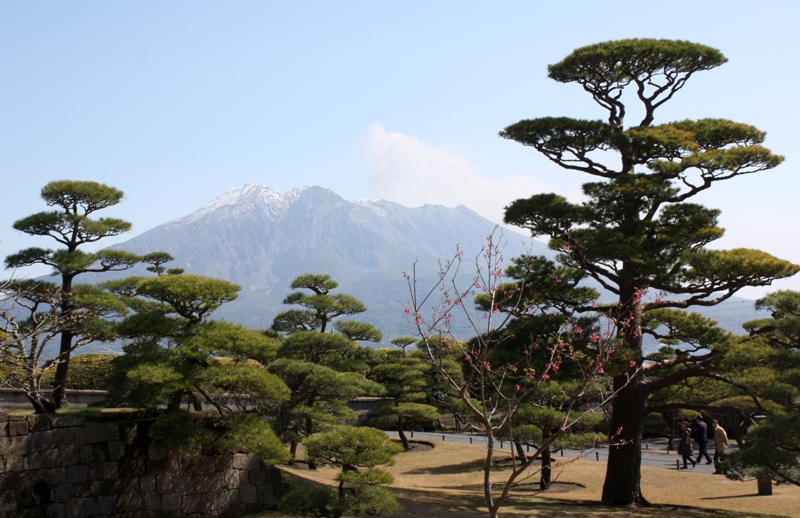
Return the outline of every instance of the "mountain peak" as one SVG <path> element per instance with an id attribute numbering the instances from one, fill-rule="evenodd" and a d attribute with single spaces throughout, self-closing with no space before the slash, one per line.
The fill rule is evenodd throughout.
<path id="1" fill-rule="evenodd" d="M 306 186 L 298 187 L 286 192 L 279 191 L 266 186 L 254 183 L 249 183 L 240 188 L 230 188 L 201 208 L 187 216 L 171 222 L 183 224 L 196 222 L 213 213 L 222 212 L 231 215 L 244 212 L 245 210 L 260 209 L 273 220 L 280 219 L 288 209 L 303 193 L 311 188 Z"/>

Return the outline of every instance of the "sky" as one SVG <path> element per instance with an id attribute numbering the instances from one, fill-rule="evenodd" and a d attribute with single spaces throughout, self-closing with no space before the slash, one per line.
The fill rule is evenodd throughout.
<path id="1" fill-rule="evenodd" d="M 48 181 L 64 179 L 99 181 L 123 190 L 126 199 L 101 215 L 127 219 L 134 228 L 118 242 L 195 211 L 229 188 L 256 182 L 283 191 L 310 184 L 329 188 L 346 199 L 385 199 L 413 207 L 425 204 L 464 205 L 499 223 L 505 206 L 516 198 L 552 191 L 580 201 L 580 184 L 593 179 L 557 167 L 532 149 L 498 137 L 499 130 L 522 119 L 551 116 L 604 119 L 606 115 L 579 86 L 548 80 L 547 67 L 583 45 L 624 38 L 685 39 L 720 49 L 730 61 L 721 67 L 693 76 L 684 89 L 656 113 L 656 123 L 717 116 L 751 124 L 768 133 L 765 145 L 787 159 L 778 169 L 721 183 L 695 199 L 719 210 L 726 236 L 713 245 L 718 248 L 753 247 L 800 264 L 800 158 L 795 140 L 800 113 L 797 97 L 800 3 L 772 0 L 759 2 L 728 0 L 654 2 L 630 1 L 314 1 L 26 2 L 0 0 L 0 171 L 3 196 L 0 205 L 0 257 L 30 246 L 53 246 L 46 238 L 31 238 L 12 229 L 13 221 L 46 208 L 38 193 Z M 774 289 L 800 289 L 800 276 L 763 288 L 750 288 L 739 293 L 754 299 Z"/>

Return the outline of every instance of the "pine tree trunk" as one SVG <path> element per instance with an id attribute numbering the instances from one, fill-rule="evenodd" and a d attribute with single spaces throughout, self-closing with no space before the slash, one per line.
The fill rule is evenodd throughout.
<path id="1" fill-rule="evenodd" d="M 61 332 L 60 349 L 60 360 L 56 367 L 53 395 L 53 402 L 56 409 L 66 408 L 68 405 L 66 394 L 66 387 L 70 356 L 74 334 L 69 328 Z M 72 314 L 75 308 L 72 298 L 72 288 L 74 275 L 66 274 L 62 274 L 62 283 L 61 290 L 62 296 L 61 307 L 62 318 L 69 318 Z M 74 247 L 70 247 L 69 253 L 75 252 Z"/>
<path id="2" fill-rule="evenodd" d="M 649 505 L 641 491 L 641 441 L 646 413 L 646 394 L 637 376 L 629 382 L 627 376 L 619 376 L 614 378 L 614 387 L 617 392 L 613 400 L 611 431 L 613 442 L 609 447 L 607 470 L 601 501 L 606 505 Z"/>
<path id="3" fill-rule="evenodd" d="M 296 457 L 297 447 L 298 445 L 297 441 L 292 440 L 290 443 L 290 453 L 291 459 L 289 463 L 290 465 L 294 466 L 296 461 Z"/>
<path id="4" fill-rule="evenodd" d="M 546 447 L 541 453 L 541 470 L 540 489 L 545 490 L 549 488 L 551 484 L 551 452 L 550 447 Z"/>
<path id="5" fill-rule="evenodd" d="M 70 355 L 70 351 L 72 346 L 73 332 L 66 330 L 61 333 L 60 350 L 62 357 L 56 367 L 53 395 L 54 404 L 56 409 L 67 408 L 68 404 L 66 393 L 66 386 Z"/>
<path id="6" fill-rule="evenodd" d="M 404 420 L 402 416 L 398 415 L 398 435 L 400 439 L 403 446 L 404 450 L 408 451 L 410 447 L 409 441 L 404 432 Z"/>
<path id="7" fill-rule="evenodd" d="M 527 460 L 527 456 L 525 452 L 524 448 L 521 442 L 519 441 L 515 441 L 515 445 L 517 452 L 517 454 L 520 460 L 520 463 L 523 464 L 528 461 Z"/>

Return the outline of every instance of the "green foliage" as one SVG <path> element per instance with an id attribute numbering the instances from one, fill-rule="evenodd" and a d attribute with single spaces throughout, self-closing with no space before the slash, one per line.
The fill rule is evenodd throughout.
<path id="1" fill-rule="evenodd" d="M 275 331 L 291 333 L 297 331 L 318 330 L 324 334 L 328 325 L 334 318 L 345 315 L 352 315 L 366 311 L 366 307 L 360 301 L 353 297 L 345 294 L 330 294 L 331 290 L 339 285 L 327 275 L 305 274 L 293 280 L 291 286 L 292 290 L 308 290 L 312 292 L 310 295 L 301 291 L 294 291 L 285 298 L 284 304 L 304 306 L 305 310 L 291 310 L 280 313 L 276 316 L 272 327 Z M 356 334 L 361 335 L 366 331 L 367 340 L 374 340 L 374 336 L 380 337 L 380 333 L 373 329 L 367 331 L 368 324 L 363 324 Z M 344 331 L 357 331 L 353 328 L 345 326 Z"/>
<path id="2" fill-rule="evenodd" d="M 618 297 L 614 304 L 602 309 L 615 324 L 618 341 L 613 368 L 615 399 L 610 427 L 623 430 L 619 439 L 639 447 L 639 434 L 648 411 L 646 398 L 668 400 L 673 408 L 687 401 L 685 388 L 697 377 L 713 376 L 724 360 L 720 356 L 732 347 L 731 340 L 699 316 L 682 316 L 671 310 L 718 304 L 746 286 L 762 286 L 797 273 L 800 267 L 754 249 L 714 250 L 705 247 L 724 235 L 718 224 L 719 212 L 688 201 L 721 181 L 776 168 L 784 159 L 761 145 L 765 134 L 752 126 L 723 119 L 682 120 L 654 126 L 655 112 L 673 97 L 695 72 L 712 69 L 727 61 L 718 50 L 691 42 L 648 39 L 626 39 L 581 47 L 548 69 L 552 80 L 578 83 L 608 115 L 607 122 L 552 117 L 521 121 L 502 130 L 501 136 L 533 148 L 564 169 L 577 171 L 602 179 L 582 186 L 586 199 L 575 204 L 556 194 L 539 194 L 512 202 L 506 209 L 505 222 L 529 229 L 533 236 L 548 235 L 551 248 L 561 252 L 560 261 L 566 267 L 580 269 Z M 619 449 L 611 450 L 603 501 L 615 504 L 643 503 L 639 481 L 638 457 Z M 669 344 L 682 344 L 645 359 L 642 352 L 642 337 L 649 333 Z M 638 123 L 626 128 L 627 99 L 638 100 L 645 115 Z M 648 290 L 653 290 L 656 300 L 646 298 Z M 634 90 L 635 96 L 624 95 L 626 89 Z"/>
<path id="3" fill-rule="evenodd" d="M 338 475 L 339 487 L 338 495 L 324 488 L 297 488 L 283 498 L 280 509 L 291 514 L 338 518 L 347 510 L 358 516 L 362 514 L 382 516 L 399 510 L 399 505 L 391 492 L 378 486 L 394 481 L 390 475 L 374 468 L 378 465 L 393 464 L 392 457 L 403 449 L 381 432 L 371 428 L 360 428 L 343 426 L 305 440 L 309 463 L 338 467 L 343 471 Z M 366 468 L 363 472 L 358 468 Z"/>
<path id="4" fill-rule="evenodd" d="M 794 411 L 787 414 L 774 414 L 762 423 L 749 429 L 747 436 L 747 448 L 735 451 L 726 457 L 725 461 L 729 478 L 742 481 L 746 476 L 762 477 L 774 480 L 780 483 L 800 484 L 800 412 Z"/>
<path id="5" fill-rule="evenodd" d="M 393 441 L 382 431 L 367 427 L 339 426 L 325 433 L 313 436 L 304 441 L 308 459 L 321 466 L 329 465 L 347 471 L 356 471 L 360 468 L 372 468 L 379 465 L 392 465 L 394 455 L 402 451 L 402 447 Z"/>
<path id="6" fill-rule="evenodd" d="M 668 437 L 671 431 L 670 432 L 669 424 L 662 414 L 654 412 L 647 415 L 644 422 L 644 435 L 660 437 Z"/>
<path id="7" fill-rule="evenodd" d="M 744 327 L 749 330 L 751 338 L 739 344 L 735 350 L 736 356 L 729 361 L 750 366 L 744 379 L 762 399 L 760 411 L 764 411 L 768 418 L 748 431 L 746 448 L 732 453 L 728 460 L 728 472 L 732 478 L 740 478 L 749 475 L 762 476 L 779 482 L 800 485 L 800 404 L 800 292 L 783 290 L 768 295 L 756 302 L 756 307 L 770 312 L 771 318 L 747 322 Z"/>
<path id="8" fill-rule="evenodd" d="M 346 503 L 348 510 L 358 517 L 363 514 L 373 516 L 386 516 L 400 510 L 401 506 L 394 496 L 392 492 L 387 489 L 370 485 L 363 484 L 359 485 L 353 485 L 350 489 Z"/>
<path id="9" fill-rule="evenodd" d="M 84 354 L 75 357 L 70 360 L 70 368 L 67 380 L 67 388 L 78 390 L 111 390 L 112 384 L 110 377 L 111 371 L 111 362 L 120 355 L 113 354 Z M 44 387 L 51 388 L 54 381 L 54 371 L 50 370 L 45 373 L 42 379 L 42 384 Z"/>
<path id="10" fill-rule="evenodd" d="M 344 420 L 354 420 L 358 417 L 347 406 L 347 402 L 356 397 L 368 394 L 377 395 L 383 393 L 383 387 L 376 383 L 366 379 L 360 374 L 353 372 L 341 372 L 325 366 L 305 361 L 283 358 L 271 363 L 268 367 L 269 371 L 281 379 L 287 386 L 290 394 L 288 398 L 280 404 L 275 421 L 276 430 L 286 442 L 296 442 L 303 438 L 325 430 Z"/>
<path id="11" fill-rule="evenodd" d="M 128 269 L 141 260 L 138 255 L 123 251 L 107 249 L 89 253 L 79 249 L 83 245 L 119 235 L 131 229 L 131 223 L 115 218 L 92 218 L 93 213 L 119 203 L 123 196 L 122 191 L 96 182 L 63 180 L 47 183 L 40 192 L 47 205 L 57 209 L 37 213 L 18 220 L 12 225 L 16 230 L 34 236 L 46 236 L 56 241 L 62 247 L 54 250 L 33 247 L 5 257 L 6 268 L 17 268 L 39 264 L 52 267 L 54 275 L 60 276 L 60 294 L 53 308 L 58 308 L 59 312 L 51 311 L 51 315 L 60 322 L 58 326 L 60 334 L 59 361 L 56 367 L 56 380 L 52 407 L 57 408 L 66 404 L 65 390 L 70 356 L 74 349 L 93 340 L 110 340 L 114 338 L 110 327 L 102 322 L 103 317 L 119 316 L 120 307 L 109 295 L 86 289 L 79 290 L 72 284 L 78 275 L 89 272 L 118 271 Z M 26 391 L 39 412 L 41 400 L 38 372 L 32 366 L 25 381 Z M 28 340 L 26 347 L 39 348 L 54 338 L 49 335 L 45 340 Z M 41 351 L 29 351 L 29 357 L 34 364 L 40 356 Z M 75 312 L 82 312 L 84 316 L 76 318 Z"/>
<path id="12" fill-rule="evenodd" d="M 176 411 L 186 397 L 198 411 L 203 402 L 214 407 L 219 415 L 235 424 L 240 417 L 231 417 L 236 410 L 252 409 L 260 414 L 270 413 L 290 396 L 289 391 L 280 378 L 266 369 L 265 365 L 277 355 L 279 344 L 274 338 L 232 323 L 206 320 L 212 311 L 225 302 L 235 299 L 239 287 L 229 282 L 194 275 L 169 274 L 148 278 L 130 278 L 105 283 L 104 287 L 122 298 L 135 313 L 118 324 L 119 333 L 129 341 L 124 348 L 126 354 L 112 361 L 113 384 L 107 404 L 154 408 L 164 405 L 170 411 Z M 252 437 L 238 441 L 252 449 L 265 452 L 279 442 L 272 431 L 268 437 L 255 427 Z M 161 268 L 165 257 L 159 256 L 157 265 Z"/>
<path id="13" fill-rule="evenodd" d="M 188 455 L 197 455 L 204 444 L 210 443 L 215 439 L 212 431 L 187 412 L 181 411 L 174 411 L 160 414 L 151 425 L 149 430 L 153 443 L 152 448 L 163 451 L 176 451 Z"/>
<path id="14" fill-rule="evenodd" d="M 289 453 L 268 422 L 262 417 L 252 413 L 242 412 L 235 412 L 221 418 L 221 424 L 224 431 L 218 441 L 219 447 L 231 451 L 240 451 L 257 454 L 264 464 L 274 465 L 289 460 Z"/>
<path id="15" fill-rule="evenodd" d="M 646 83 L 657 77 L 663 81 L 669 80 L 675 84 L 674 90 L 682 86 L 688 76 L 697 71 L 710 69 L 725 63 L 727 59 L 717 50 L 706 46 L 679 40 L 625 39 L 586 46 L 575 50 L 562 61 L 548 67 L 548 76 L 559 82 L 577 82 L 585 87 L 606 84 L 610 90 L 624 86 L 631 82 Z"/>
<path id="16" fill-rule="evenodd" d="M 340 516 L 343 510 L 337 508 L 336 504 L 338 503 L 335 491 L 324 487 L 313 487 L 301 486 L 292 490 L 281 498 L 278 508 L 280 512 L 298 516 L 306 516 L 318 518 L 325 517 Z"/>

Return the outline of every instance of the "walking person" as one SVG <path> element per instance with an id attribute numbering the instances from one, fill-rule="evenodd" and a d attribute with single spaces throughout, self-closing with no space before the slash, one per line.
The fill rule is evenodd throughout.
<path id="1" fill-rule="evenodd" d="M 687 461 L 691 463 L 693 469 L 697 463 L 692 459 L 693 451 L 691 430 L 690 430 L 688 421 L 684 420 L 681 424 L 681 434 L 677 453 L 683 457 L 683 467 L 680 469 L 687 469 Z"/>
<path id="2" fill-rule="evenodd" d="M 695 429 L 695 439 L 698 444 L 699 453 L 695 463 L 700 463 L 702 458 L 706 457 L 706 464 L 712 464 L 712 460 L 707 451 L 707 426 L 701 415 L 696 416 L 697 425 Z"/>
<path id="3" fill-rule="evenodd" d="M 714 474 L 726 474 L 724 469 L 721 465 L 721 462 L 724 456 L 724 451 L 729 447 L 729 443 L 726 431 L 719 425 L 718 419 L 712 419 L 712 428 L 714 432 L 715 448 L 715 453 L 713 458 L 715 467 Z"/>

